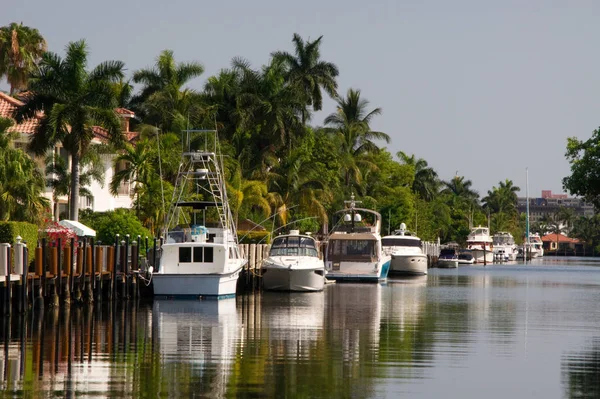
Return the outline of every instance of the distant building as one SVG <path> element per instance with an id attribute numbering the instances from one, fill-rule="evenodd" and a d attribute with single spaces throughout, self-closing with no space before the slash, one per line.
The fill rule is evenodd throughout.
<path id="1" fill-rule="evenodd" d="M 562 208 L 570 208 L 574 210 L 575 217 L 592 217 L 595 213 L 593 205 L 587 203 L 581 198 L 568 197 L 567 194 L 554 194 L 549 190 L 542 190 L 542 196 L 537 198 L 529 198 L 529 209 L 530 223 L 537 223 L 547 216 L 551 217 L 555 214 Z M 527 197 L 518 197 L 518 209 L 519 213 L 525 213 L 527 205 Z"/>

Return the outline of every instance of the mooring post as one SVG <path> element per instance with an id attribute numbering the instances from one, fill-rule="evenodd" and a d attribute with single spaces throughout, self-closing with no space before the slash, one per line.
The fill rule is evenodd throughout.
<path id="1" fill-rule="evenodd" d="M 103 260 L 103 249 L 99 244 L 95 248 L 95 252 L 94 256 L 95 262 L 94 267 L 96 272 L 98 276 L 98 281 L 95 282 L 96 299 L 100 301 L 102 300 L 103 272 L 102 268 Z"/>
<path id="2" fill-rule="evenodd" d="M 52 306 L 58 306 L 57 280 L 58 270 L 59 272 L 58 259 L 58 250 L 55 245 L 49 248 L 50 252 L 50 273 L 52 277 L 52 288 L 50 292 L 50 299 Z"/>
<path id="3" fill-rule="evenodd" d="M 139 250 L 141 242 L 141 236 L 138 235 L 138 242 L 134 241 L 132 248 L 132 295 L 134 299 L 138 299 L 138 285 L 139 265 Z"/>
<path id="4" fill-rule="evenodd" d="M 86 300 L 89 302 L 93 302 L 93 296 L 94 298 L 93 292 L 95 285 L 94 260 L 94 238 L 89 238 L 90 243 L 89 246 L 86 250 L 87 261 L 86 266 L 88 277 L 87 287 L 86 292 Z"/>
<path id="5" fill-rule="evenodd" d="M 125 277 L 124 281 L 125 287 L 125 294 L 128 299 L 131 295 L 130 287 L 131 283 L 131 278 L 130 273 L 131 269 L 129 259 L 130 239 L 130 235 L 126 233 L 125 248 L 125 258 L 124 256 L 125 264 Z"/>
<path id="6" fill-rule="evenodd" d="M 57 253 L 58 275 L 58 296 L 62 295 L 62 282 L 63 278 L 62 255 L 62 239 L 59 237 L 57 241 Z"/>
<path id="7" fill-rule="evenodd" d="M 41 295 L 44 300 L 45 300 L 47 294 L 46 277 L 47 277 L 46 273 L 48 269 L 47 254 L 47 242 L 45 238 L 43 238 L 42 241 L 42 262 L 41 285 Z"/>
<path id="8" fill-rule="evenodd" d="M 40 242 L 38 240 L 38 245 L 35 249 L 35 269 L 34 278 L 32 281 L 32 300 L 34 305 L 43 307 L 42 281 L 43 269 L 43 248 L 39 246 Z M 39 278 L 38 284 L 36 288 L 36 278 Z"/>
<path id="9" fill-rule="evenodd" d="M 5 281 L 4 290 L 5 288 L 4 297 L 4 313 L 8 316 L 11 312 L 10 300 L 11 294 L 11 286 L 10 282 L 11 278 L 10 255 L 10 244 L 4 244 L 5 248 L 5 257 L 6 255 L 4 269 L 5 275 Z"/>
<path id="10" fill-rule="evenodd" d="M 25 311 L 28 307 L 28 250 L 27 246 L 23 243 L 22 262 L 22 302 L 23 306 L 22 310 Z"/>
<path id="11" fill-rule="evenodd" d="M 120 278 L 121 286 L 121 298 L 124 299 L 127 297 L 126 287 L 127 278 L 126 280 L 127 264 L 127 256 L 128 256 L 127 252 L 126 241 L 122 239 L 121 244 L 121 250 L 120 257 L 121 269 L 120 267 L 121 274 Z"/>
<path id="12" fill-rule="evenodd" d="M 153 252 L 153 260 L 152 265 L 155 273 L 156 272 L 159 270 L 157 263 L 157 241 L 158 241 L 156 237 L 154 237 L 153 240 L 154 247 Z"/>
<path id="13" fill-rule="evenodd" d="M 115 248 L 114 253 L 114 258 L 113 269 L 111 285 L 111 298 L 116 299 L 116 287 L 117 271 L 119 256 L 119 234 L 116 234 L 114 248 Z"/>
<path id="14" fill-rule="evenodd" d="M 75 238 L 73 237 L 71 238 L 70 253 L 70 262 L 68 265 L 70 271 L 69 276 L 70 274 L 69 281 L 69 300 L 72 296 L 74 291 L 74 286 L 75 264 L 76 260 L 75 245 Z"/>

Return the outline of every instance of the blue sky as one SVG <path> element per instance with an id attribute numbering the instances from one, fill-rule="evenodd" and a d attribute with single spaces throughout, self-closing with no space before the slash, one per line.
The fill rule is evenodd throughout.
<path id="1" fill-rule="evenodd" d="M 292 2 L 271 0 L 217 2 L 182 0 L 113 1 L 89 2 L 66 0 L 58 2 L 23 0 L 2 8 L 0 26 L 16 21 L 38 29 L 47 40 L 50 50 L 61 54 L 67 42 L 85 38 L 90 46 L 90 67 L 110 58 L 125 61 L 129 73 L 139 68 L 151 66 L 162 49 L 172 49 L 179 61 L 201 61 L 206 69 L 204 76 L 192 82 L 191 87 L 201 89 L 206 78 L 229 66 L 233 57 L 241 55 L 257 67 L 267 62 L 272 51 L 293 49 L 291 39 L 295 32 L 308 39 L 323 35 L 322 58 L 338 64 L 340 94 L 351 87 L 360 89 L 373 107 L 383 107 L 383 114 L 373 120 L 372 128 L 391 134 L 392 141 L 388 148 L 393 154 L 400 150 L 427 160 L 438 172 L 442 179 L 451 179 L 456 173 L 470 180 L 482 196 L 501 180 L 510 179 L 525 192 L 525 169 L 529 168 L 529 195 L 540 195 L 543 188 L 561 192 L 561 178 L 569 174 L 569 166 L 564 157 L 567 136 L 588 138 L 600 124 L 599 93 L 600 54 L 596 42 L 600 36 L 600 1 L 526 1 L 507 0 L 499 2 L 468 0 L 441 1 L 314 1 Z M 334 108 L 333 101 L 327 100 L 323 112 L 316 114 L 313 123 L 318 125 Z"/>

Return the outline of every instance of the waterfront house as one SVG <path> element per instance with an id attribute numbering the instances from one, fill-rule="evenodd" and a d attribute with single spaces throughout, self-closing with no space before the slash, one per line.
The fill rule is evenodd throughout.
<path id="1" fill-rule="evenodd" d="M 552 253 L 559 254 L 568 254 L 566 255 L 583 254 L 584 252 L 584 243 L 577 239 L 569 237 L 563 234 L 551 233 L 553 234 L 548 234 L 542 237 L 543 247 L 546 254 Z"/>
<path id="2" fill-rule="evenodd" d="M 93 196 L 93 200 L 80 196 L 80 209 L 90 209 L 94 211 L 106 211 L 118 208 L 128 208 L 132 206 L 131 188 L 129 182 L 124 182 L 119 189 L 117 195 L 113 196 L 109 190 L 109 184 L 112 177 L 118 170 L 125 167 L 125 165 L 113 165 L 115 154 L 103 155 L 104 177 L 104 185 L 93 182 L 88 188 Z M 13 142 L 14 148 L 20 148 L 26 151 L 26 147 L 39 122 L 39 118 L 34 118 L 14 125 L 8 130 L 20 134 Z M 0 117 L 7 118 L 12 118 L 12 114 L 15 109 L 23 104 L 21 101 L 4 93 L 0 92 Z M 52 189 L 47 186 L 43 195 L 50 200 L 52 207 L 53 219 L 58 221 L 61 214 L 65 214 L 68 209 L 66 196 L 60 197 L 54 203 Z M 130 121 L 135 115 L 132 111 L 122 108 L 116 108 L 116 112 L 121 117 L 123 132 L 126 140 L 133 142 L 138 137 L 138 133 L 130 131 Z M 64 157 L 70 170 L 71 157 L 59 142 L 48 154 L 54 153 Z M 107 141 L 107 135 L 102 127 L 94 127 L 95 137 L 91 144 L 99 144 Z M 45 157 L 36 157 L 30 154 L 41 170 L 45 176 Z"/>

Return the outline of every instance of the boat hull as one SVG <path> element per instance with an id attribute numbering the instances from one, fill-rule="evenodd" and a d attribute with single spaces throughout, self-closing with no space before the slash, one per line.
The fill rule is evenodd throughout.
<path id="1" fill-rule="evenodd" d="M 379 264 L 373 263 L 351 262 L 341 262 L 339 270 L 328 270 L 326 276 L 327 280 L 362 282 L 378 282 L 387 278 L 391 262 L 391 257 L 388 257 Z"/>
<path id="2" fill-rule="evenodd" d="M 190 298 L 211 297 L 228 297 L 235 296 L 237 287 L 237 283 L 241 268 L 234 272 L 225 274 L 163 274 L 157 273 L 152 276 L 152 280 L 154 292 L 154 296 Z"/>
<path id="3" fill-rule="evenodd" d="M 485 251 L 480 249 L 472 249 L 472 253 L 474 261 L 474 263 L 493 263 L 494 259 L 494 255 L 492 251 L 488 250 Z"/>
<path id="4" fill-rule="evenodd" d="M 391 262 L 390 267 L 389 274 L 397 274 L 418 275 L 422 275 L 427 274 L 427 256 L 423 254 L 416 254 L 410 255 L 406 254 L 400 255 L 396 255 L 392 254 Z"/>
<path id="5" fill-rule="evenodd" d="M 437 264 L 439 268 L 457 268 L 458 266 L 458 260 L 454 259 L 438 259 L 438 260 Z"/>
<path id="6" fill-rule="evenodd" d="M 271 291 L 293 291 L 302 292 L 319 291 L 323 290 L 325 280 L 324 273 L 324 269 L 303 269 L 299 270 L 287 268 L 281 268 L 271 267 L 262 269 L 262 283 L 263 289 Z"/>

